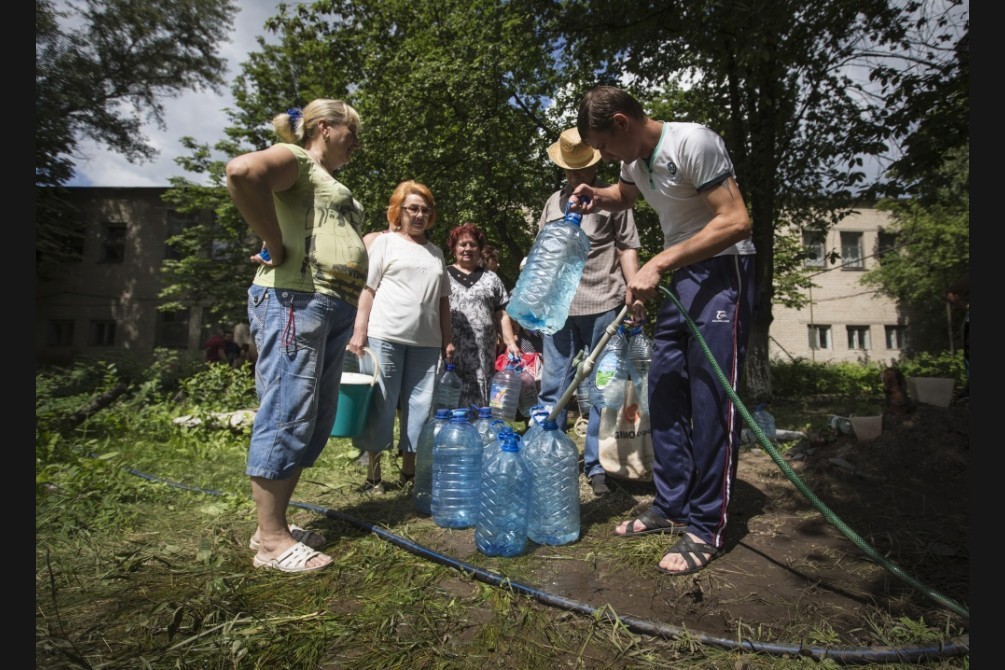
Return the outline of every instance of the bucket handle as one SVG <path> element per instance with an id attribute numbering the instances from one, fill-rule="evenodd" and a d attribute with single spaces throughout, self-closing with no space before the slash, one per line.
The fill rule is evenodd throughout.
<path id="1" fill-rule="evenodd" d="M 373 378 L 371 382 L 371 387 L 377 383 L 379 371 L 379 368 L 377 364 L 376 358 L 372 350 L 368 347 L 364 347 L 363 350 L 365 354 L 369 355 L 373 366 L 374 373 Z"/>

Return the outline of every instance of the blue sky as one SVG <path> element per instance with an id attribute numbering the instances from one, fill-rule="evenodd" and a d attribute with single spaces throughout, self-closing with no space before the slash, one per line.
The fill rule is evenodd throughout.
<path id="1" fill-rule="evenodd" d="M 68 184 L 74 186 L 140 187 L 151 186 L 167 186 L 169 177 L 180 176 L 194 177 L 176 165 L 174 158 L 188 153 L 179 142 L 180 137 L 191 136 L 201 142 L 212 144 L 221 138 L 228 119 L 223 110 L 232 104 L 229 88 L 229 79 L 237 73 L 247 54 L 257 48 L 256 36 L 266 34 L 262 27 L 266 19 L 275 14 L 280 0 L 240 0 L 236 3 L 239 8 L 229 42 L 221 45 L 220 55 L 228 61 L 228 85 L 218 94 L 211 91 L 189 93 L 176 98 L 164 100 L 166 129 L 162 131 L 155 125 L 147 125 L 143 131 L 160 153 L 152 162 L 131 164 L 123 157 L 89 141 L 82 142 L 76 162 L 77 177 Z"/>

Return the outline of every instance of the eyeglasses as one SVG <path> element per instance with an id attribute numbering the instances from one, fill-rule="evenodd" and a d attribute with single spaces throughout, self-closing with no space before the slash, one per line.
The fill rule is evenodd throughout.
<path id="1" fill-rule="evenodd" d="M 425 215 L 429 215 L 433 209 L 423 206 L 409 206 L 404 208 L 410 215 L 415 216 L 420 214 Z"/>

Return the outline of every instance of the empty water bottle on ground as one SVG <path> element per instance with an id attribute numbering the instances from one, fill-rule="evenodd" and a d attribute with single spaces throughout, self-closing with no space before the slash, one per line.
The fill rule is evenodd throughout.
<path id="1" fill-rule="evenodd" d="M 627 340 L 624 325 L 619 325 L 614 335 L 610 338 L 602 351 L 593 374 L 592 404 L 602 409 L 607 408 L 620 409 L 624 404 L 626 390 L 625 386 L 630 377 L 627 349 Z"/>
<path id="2" fill-rule="evenodd" d="M 517 359 L 511 355 L 504 369 L 496 372 L 492 379 L 490 386 L 490 406 L 495 417 L 510 421 L 515 420 L 518 408 L 522 384 L 519 373 L 516 368 Z"/>
<path id="3" fill-rule="evenodd" d="M 635 388 L 635 393 L 639 406 L 639 411 L 643 414 L 649 414 L 648 397 L 648 376 L 652 361 L 652 342 L 646 335 L 641 324 L 630 328 L 628 332 L 627 347 L 627 353 L 630 377 Z"/>
<path id="4" fill-rule="evenodd" d="M 460 378 L 455 371 L 456 367 L 455 363 L 447 363 L 444 371 L 437 381 L 434 398 L 434 409 L 445 409 L 452 410 L 458 408 L 462 387 L 462 383 Z"/>
<path id="5" fill-rule="evenodd" d="M 499 448 L 489 454 L 482 464 L 481 484 L 474 537 L 477 550 L 485 555 L 510 557 L 520 555 L 526 548 L 530 479 L 526 464 L 519 452 L 519 438 L 510 428 L 503 428 L 498 435 Z"/>
<path id="6" fill-rule="evenodd" d="M 767 439 L 773 443 L 777 441 L 777 436 L 776 423 L 774 417 L 768 412 L 763 403 L 758 403 L 752 415 L 755 422 L 764 434 Z"/>
<path id="7" fill-rule="evenodd" d="M 415 477 L 414 481 L 413 496 L 414 507 L 417 512 L 427 515 L 431 515 L 432 468 L 435 439 L 440 429 L 451 420 L 451 410 L 441 409 L 436 411 L 435 415 L 424 424 L 419 436 L 416 451 Z"/>
<path id="8" fill-rule="evenodd" d="M 567 206 L 563 219 L 545 224 L 536 238 L 528 254 L 526 264 L 519 276 L 506 309 L 509 315 L 528 330 L 539 330 L 546 334 L 553 334 L 563 327 L 567 319 L 570 306 L 580 282 L 590 246 L 588 237 L 581 227 L 582 214 L 570 211 Z"/>
<path id="9" fill-rule="evenodd" d="M 434 441 L 431 505 L 431 514 L 435 525 L 446 528 L 465 528 L 474 526 L 476 518 L 481 474 L 481 464 L 483 445 L 477 430 L 468 420 L 468 409 L 459 408 L 452 411 L 450 421 L 439 430 Z"/>
<path id="10" fill-rule="evenodd" d="M 579 452 L 574 442 L 559 429 L 554 419 L 546 418 L 541 425 L 542 430 L 524 442 L 524 458 L 530 472 L 531 485 L 527 532 L 529 539 L 541 545 L 564 545 L 576 540 L 580 533 L 579 470 Z"/>

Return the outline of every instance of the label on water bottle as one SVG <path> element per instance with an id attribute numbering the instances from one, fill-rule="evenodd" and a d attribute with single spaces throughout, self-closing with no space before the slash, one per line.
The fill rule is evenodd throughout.
<path id="1" fill-rule="evenodd" d="M 603 390 L 617 378 L 618 365 L 617 356 L 612 354 L 607 354 L 599 362 L 596 369 L 594 379 L 595 385 L 598 390 Z"/>

